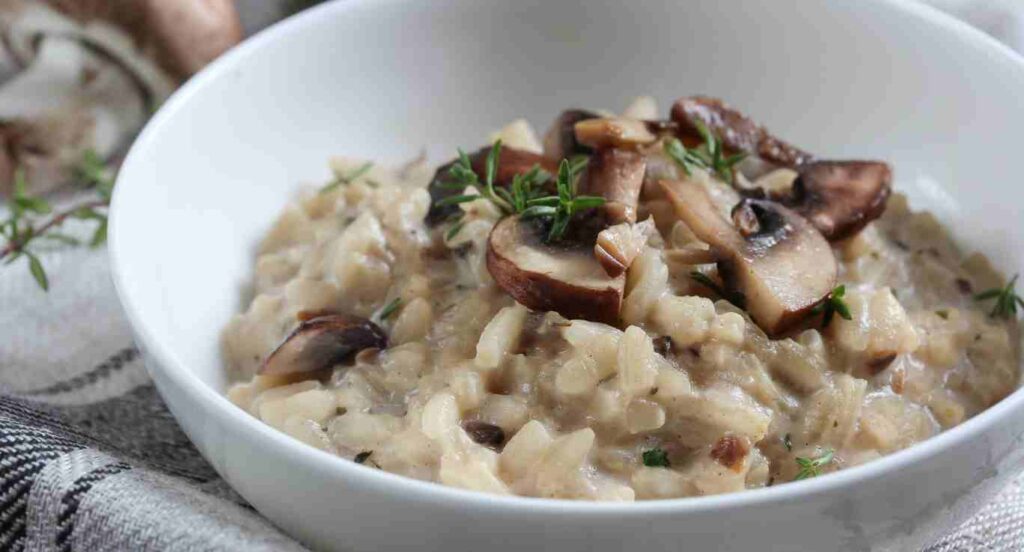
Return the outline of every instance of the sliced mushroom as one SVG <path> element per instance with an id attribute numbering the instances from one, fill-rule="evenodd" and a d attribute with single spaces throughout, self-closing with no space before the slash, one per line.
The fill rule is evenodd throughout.
<path id="1" fill-rule="evenodd" d="M 799 175 L 793 183 L 790 193 L 779 200 L 809 220 L 829 241 L 841 240 L 855 235 L 870 222 L 883 214 L 891 189 L 891 170 L 888 164 L 876 161 L 816 161 L 799 167 Z"/>
<path id="2" fill-rule="evenodd" d="M 636 210 L 646 170 L 646 157 L 640 153 L 619 149 L 603 149 L 597 151 L 591 158 L 580 181 L 580 193 L 584 195 L 592 195 L 604 197 L 607 201 L 602 208 L 611 224 L 626 222 L 632 223 L 636 221 Z"/>
<path id="3" fill-rule="evenodd" d="M 583 239 L 563 245 L 550 245 L 543 242 L 543 230 L 537 221 L 524 221 L 515 215 L 502 219 L 493 229 L 488 240 L 487 267 L 495 282 L 521 304 L 533 310 L 555 311 L 569 319 L 585 319 L 613 324 L 617 323 L 625 285 L 625 275 L 609 276 L 594 255 L 593 242 Z"/>
<path id="4" fill-rule="evenodd" d="M 545 155 L 553 159 L 559 159 L 568 158 L 574 155 L 588 155 L 592 153 L 592 149 L 577 142 L 575 132 L 576 123 L 586 120 L 600 118 L 600 114 L 592 111 L 580 109 L 569 109 L 561 113 L 555 120 L 544 136 L 543 149 Z"/>
<path id="5" fill-rule="evenodd" d="M 387 337 L 384 331 L 376 324 L 364 318 L 339 314 L 328 314 L 303 321 L 265 360 L 258 373 L 275 375 L 309 373 L 328 368 L 350 359 L 361 350 L 372 348 L 382 349 L 387 347 Z"/>
<path id="6" fill-rule="evenodd" d="M 837 267 L 830 245 L 815 228 L 802 217 L 788 208 L 770 201 L 743 199 L 733 211 L 732 223 L 723 216 L 701 184 L 689 181 L 678 182 L 662 181 L 661 185 L 681 218 L 699 239 L 710 245 L 717 260 L 719 271 L 729 290 L 743 294 L 750 317 L 770 336 L 780 336 L 795 328 L 835 286 Z"/>
<path id="7" fill-rule="evenodd" d="M 557 163 L 548 157 L 502 145 L 500 152 L 495 179 L 496 186 L 506 187 L 510 185 L 515 175 L 528 173 L 534 166 L 538 166 L 550 175 L 556 174 L 558 168 Z M 454 160 L 438 168 L 428 188 L 431 198 L 431 206 L 426 218 L 427 225 L 436 225 L 458 211 L 458 205 L 436 206 L 437 202 L 446 197 L 463 194 L 462 190 L 449 188 L 442 185 L 452 180 L 449 171 L 458 160 Z M 488 146 L 478 150 L 469 156 L 473 170 L 483 180 L 485 176 L 485 168 L 486 158 L 492 147 Z"/>
<path id="8" fill-rule="evenodd" d="M 599 233 L 594 248 L 594 254 L 608 275 L 614 277 L 624 273 L 642 251 L 649 238 L 656 230 L 653 218 L 649 218 L 642 222 L 633 224 L 625 222 L 608 227 Z"/>
<path id="9" fill-rule="evenodd" d="M 680 125 L 680 129 L 691 144 L 700 136 L 694 121 L 699 121 L 719 137 L 727 148 L 734 151 L 755 154 L 765 160 L 784 166 L 796 166 L 811 161 L 812 155 L 772 135 L 763 127 L 741 113 L 725 105 L 721 100 L 704 96 L 694 96 L 679 99 L 674 104 L 671 113 L 671 118 Z"/>
<path id="10" fill-rule="evenodd" d="M 648 145 L 656 141 L 658 137 L 648 128 L 649 124 L 641 120 L 613 117 L 604 118 L 588 119 L 577 122 L 574 126 L 575 139 L 578 143 L 595 149 L 608 148 L 620 148 L 635 149 L 641 146 Z"/>

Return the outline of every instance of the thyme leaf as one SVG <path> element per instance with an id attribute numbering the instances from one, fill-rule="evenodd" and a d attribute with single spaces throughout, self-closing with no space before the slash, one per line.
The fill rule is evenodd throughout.
<path id="1" fill-rule="evenodd" d="M 994 288 L 979 293 L 974 296 L 976 301 L 996 300 L 989 315 L 994 318 L 1012 319 L 1017 317 L 1017 310 L 1018 306 L 1024 307 L 1024 300 L 1015 292 L 1015 285 L 1020 274 L 1013 276 L 1006 285 L 1000 288 Z"/>
<path id="2" fill-rule="evenodd" d="M 796 460 L 799 470 L 794 480 L 800 480 L 815 477 L 821 474 L 821 470 L 833 461 L 834 457 L 834 449 L 826 449 L 820 456 L 811 458 L 797 457 Z"/>
<path id="3" fill-rule="evenodd" d="M 484 165 L 484 177 L 483 182 L 473 169 L 470 157 L 460 148 L 458 159 L 449 170 L 451 181 L 441 184 L 445 189 L 472 190 L 476 193 L 465 193 L 440 199 L 434 205 L 440 207 L 484 199 L 490 201 L 504 215 L 520 215 L 525 219 L 544 219 L 550 224 L 546 240 L 551 243 L 564 237 L 573 216 L 578 213 L 601 206 L 605 203 L 605 198 L 593 196 L 577 196 L 575 187 L 577 178 L 589 160 L 584 156 L 561 160 L 556 178 L 556 195 L 546 195 L 543 186 L 552 176 L 535 164 L 528 172 L 514 175 L 509 188 L 497 187 L 495 182 L 501 156 L 501 141 L 497 140 L 487 154 Z M 462 229 L 461 214 L 459 213 L 446 233 L 446 240 L 453 237 Z"/>
<path id="4" fill-rule="evenodd" d="M 837 312 L 844 320 L 851 320 L 852 316 L 848 306 L 843 298 L 845 294 L 845 285 L 839 285 L 831 291 L 825 299 L 811 310 L 811 314 L 819 314 L 823 313 L 822 324 L 822 328 L 828 327 Z"/>
<path id="5" fill-rule="evenodd" d="M 643 464 L 648 467 L 662 467 L 667 468 L 671 466 L 668 457 L 667 452 L 659 447 L 657 447 L 649 450 L 643 451 L 641 456 Z"/>
<path id="6" fill-rule="evenodd" d="M 691 175 L 693 170 L 697 168 L 705 169 L 713 172 L 723 181 L 729 184 L 733 184 L 735 179 L 734 166 L 747 157 L 746 153 L 742 152 L 727 156 L 720 140 L 703 122 L 696 120 L 692 122 L 696 127 L 703 140 L 703 144 L 695 148 L 687 148 L 678 138 L 671 138 L 665 141 L 663 148 L 665 153 L 679 165 L 687 175 Z"/>
<path id="7" fill-rule="evenodd" d="M 336 174 L 334 179 L 322 188 L 319 193 L 324 194 L 328 193 L 344 185 L 350 184 L 362 177 L 366 175 L 373 166 L 373 162 L 367 162 L 362 165 L 345 174 Z"/>
<path id="8" fill-rule="evenodd" d="M 378 315 L 378 319 L 382 321 L 385 320 L 391 316 L 398 310 L 401 305 L 401 298 L 399 297 L 394 299 L 390 302 L 382 309 Z"/>
<path id="9" fill-rule="evenodd" d="M 27 259 L 29 272 L 41 289 L 48 291 L 50 282 L 41 260 L 31 248 L 39 240 L 46 240 L 71 246 L 80 245 L 80 241 L 57 230 L 69 218 L 95 221 L 97 225 L 89 242 L 92 247 L 97 247 L 107 240 L 107 220 L 106 209 L 109 204 L 115 180 L 96 151 L 87 150 L 74 170 L 75 176 L 98 196 L 57 212 L 44 198 L 28 194 L 25 172 L 20 168 L 15 170 L 9 217 L 0 222 L 0 236 L 4 241 L 0 249 L 0 258 L 7 266 L 23 257 Z"/>

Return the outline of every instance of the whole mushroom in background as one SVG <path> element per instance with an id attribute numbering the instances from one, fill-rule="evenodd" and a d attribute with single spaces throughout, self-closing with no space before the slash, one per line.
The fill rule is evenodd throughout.
<path id="1" fill-rule="evenodd" d="M 96 152 L 105 161 L 113 160 L 122 153 L 154 110 L 167 98 L 174 88 L 203 66 L 241 40 L 242 30 L 233 0 L 48 0 L 44 1 L 0 0 L 0 196 L 10 195 L 15 170 L 23 169 L 31 194 L 50 192 L 71 180 L 76 165 L 88 149 Z"/>

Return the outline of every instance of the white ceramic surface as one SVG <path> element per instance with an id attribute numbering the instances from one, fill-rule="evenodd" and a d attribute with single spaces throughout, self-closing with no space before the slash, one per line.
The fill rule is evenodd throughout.
<path id="1" fill-rule="evenodd" d="M 887 158 L 895 163 L 901 187 L 952 225 L 963 242 L 984 250 L 1010 274 L 1022 267 L 1019 210 L 1024 194 L 1018 175 L 1024 117 L 1024 62 L 987 37 L 924 7 L 879 0 L 852 2 L 743 2 L 714 0 L 621 2 L 440 0 L 431 2 L 350 0 L 316 8 L 254 37 L 192 80 L 159 112 L 134 146 L 120 175 L 111 216 L 110 245 L 116 284 L 156 384 L 184 429 L 213 466 L 264 515 L 315 548 L 366 550 L 418 549 L 555 550 L 912 550 L 970 513 L 1024 464 L 1024 395 L 1020 391 L 983 414 L 931 441 L 865 466 L 800 483 L 731 495 L 620 505 L 494 497 L 413 481 L 344 461 L 290 440 L 235 408 L 221 395 L 225 383 L 218 348 L 218 332 L 240 304 L 253 262 L 254 246 L 301 181 L 327 179 L 326 157 L 340 153 L 399 161 L 427 146 L 434 161 L 448 157 L 457 145 L 473 147 L 500 124 L 522 114 L 542 128 L 565 105 L 621 107 L 633 94 L 652 93 L 665 103 L 690 92 L 721 96 L 797 143 L 822 154 Z"/>

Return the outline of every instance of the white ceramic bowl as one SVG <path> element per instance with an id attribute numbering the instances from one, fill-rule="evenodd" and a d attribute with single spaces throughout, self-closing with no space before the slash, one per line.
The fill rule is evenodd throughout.
<path id="1" fill-rule="evenodd" d="M 294 441 L 252 418 L 226 401 L 218 338 L 224 323 L 237 311 L 252 269 L 254 246 L 301 181 L 327 179 L 326 158 L 336 152 L 399 162 L 426 146 L 435 162 L 451 155 L 457 145 L 473 147 L 500 124 L 523 114 L 541 128 L 564 106 L 620 107 L 634 94 L 653 93 L 667 106 L 676 96 L 702 92 L 723 97 L 794 142 L 827 155 L 887 158 L 895 163 L 900 186 L 918 206 L 934 209 L 969 248 L 983 250 L 1010 274 L 1022 267 L 1019 213 L 1024 197 L 1018 174 L 1024 116 L 1024 62 L 982 34 L 922 6 L 879 0 L 852 2 L 740 2 L 715 0 L 622 2 L 441 0 L 428 2 L 351 0 L 321 6 L 258 35 L 193 79 L 158 113 L 134 146 L 119 177 L 111 218 L 110 247 L 116 284 L 155 383 L 183 428 L 220 474 L 262 513 L 300 540 L 320 549 L 389 550 L 402 546 L 424 549 L 551 550 L 913 550 L 971 513 L 1021 467 L 1024 396 L 1021 391 L 951 431 L 880 461 L 808 481 L 730 495 L 629 504 L 602 504 L 489 496 L 407 479 L 344 461 Z"/>

